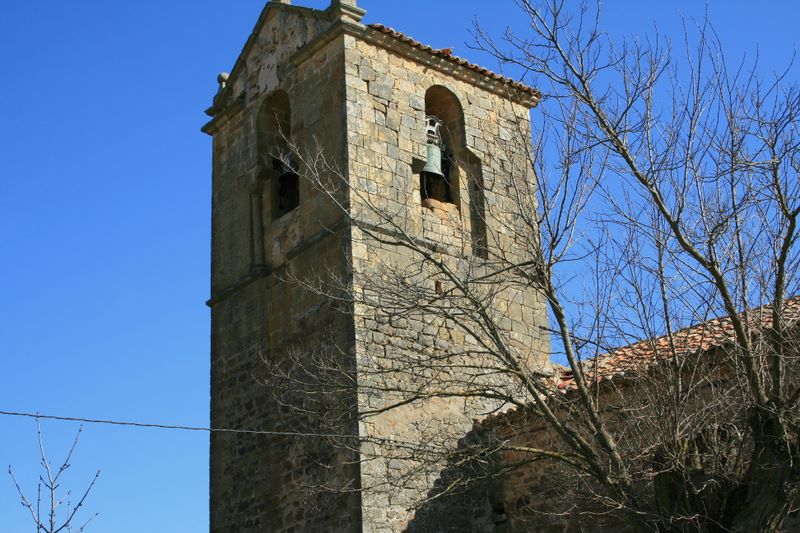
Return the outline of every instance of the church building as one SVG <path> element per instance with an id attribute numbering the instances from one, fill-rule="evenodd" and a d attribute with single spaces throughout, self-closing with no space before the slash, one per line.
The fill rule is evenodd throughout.
<path id="1" fill-rule="evenodd" d="M 437 490 L 443 465 L 425 456 L 426 447 L 456 446 L 477 420 L 504 409 L 502 402 L 469 393 L 475 387 L 503 389 L 505 381 L 482 364 L 481 336 L 454 316 L 430 315 L 426 302 L 443 300 L 461 289 L 447 272 L 463 272 L 457 279 L 486 279 L 493 259 L 522 263 L 520 240 L 537 238 L 514 214 L 522 185 L 530 183 L 530 111 L 540 99 L 536 90 L 458 58 L 448 49 L 433 49 L 384 25 L 363 23 L 365 12 L 354 0 L 334 0 L 322 11 L 274 0 L 267 3 L 229 74 L 222 74 L 203 131 L 213 138 L 212 189 L 212 282 L 211 425 L 216 428 L 242 429 L 242 433 L 213 433 L 211 439 L 211 533 L 302 532 L 499 531 L 503 513 L 490 502 L 432 524 L 415 505 Z M 527 285 L 500 284 L 502 291 L 476 283 L 467 290 L 484 295 L 479 304 L 498 326 L 495 334 L 519 360 L 520 372 L 548 372 L 547 311 L 541 293 Z"/>

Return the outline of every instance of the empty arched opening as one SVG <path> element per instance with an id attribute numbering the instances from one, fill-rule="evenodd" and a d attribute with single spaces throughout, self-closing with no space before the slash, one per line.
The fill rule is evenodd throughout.
<path id="1" fill-rule="evenodd" d="M 420 186 L 421 202 L 429 199 L 454 204 L 460 208 L 459 171 L 457 161 L 459 153 L 465 149 L 465 133 L 463 109 L 456 95 L 443 86 L 432 86 L 426 91 L 425 100 L 428 151 L 425 169 L 420 174 Z M 438 128 L 431 126 L 438 121 Z M 436 128 L 436 135 L 431 132 Z"/>
<path id="2" fill-rule="evenodd" d="M 298 208 L 300 199 L 299 178 L 297 171 L 297 166 L 290 150 L 291 128 L 291 113 L 288 95 L 283 91 L 278 90 L 267 96 L 260 110 L 258 118 L 258 150 L 262 166 L 269 174 L 271 183 L 269 187 L 273 219 L 278 218 Z"/>

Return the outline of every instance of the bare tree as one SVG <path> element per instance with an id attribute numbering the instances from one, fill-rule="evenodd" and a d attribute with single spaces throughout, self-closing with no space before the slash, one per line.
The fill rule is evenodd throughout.
<path id="1" fill-rule="evenodd" d="M 599 29 L 599 10 L 585 7 L 575 15 L 567 13 L 563 2 L 553 1 L 541 6 L 524 0 L 518 3 L 530 19 L 532 33 L 523 37 L 507 32 L 502 47 L 478 29 L 479 43 L 503 62 L 523 66 L 552 101 L 543 118 L 562 128 L 562 168 L 572 169 L 579 180 L 601 179 L 603 208 L 595 214 L 603 240 L 592 243 L 604 276 L 596 280 L 588 324 L 570 324 L 555 280 L 559 279 L 556 264 L 564 249 L 555 237 L 565 230 L 558 216 L 559 189 L 567 182 L 541 164 L 536 172 L 541 204 L 538 223 L 542 230 L 544 259 L 541 277 L 575 384 L 578 404 L 603 466 L 596 477 L 616 505 L 639 518 L 643 528 L 736 531 L 775 531 L 794 504 L 798 493 L 798 349 L 794 315 L 785 311 L 787 297 L 798 293 L 798 219 L 800 208 L 798 111 L 800 92 L 782 73 L 765 80 L 758 76 L 756 63 L 729 63 L 711 25 L 705 20 L 684 35 L 685 61 L 679 61 L 669 42 L 656 35 L 652 40 L 615 44 Z M 643 339 L 666 333 L 672 366 L 668 379 L 658 379 L 661 401 L 644 404 L 646 408 L 659 407 L 647 416 L 628 408 L 627 416 L 649 426 L 632 450 L 622 443 L 622 432 L 611 430 L 590 384 L 576 340 L 606 349 L 617 339 L 632 335 Z M 681 327 L 722 314 L 733 330 L 724 352 L 724 367 L 730 370 L 723 386 L 708 373 L 692 372 L 696 353 L 682 353 L 677 332 Z M 691 460 L 686 442 L 705 433 L 706 458 Z M 668 459 L 657 469 L 650 460 L 638 465 L 635 458 L 649 449 Z M 717 484 L 713 498 L 704 498 L 698 473 Z M 667 471 L 671 476 L 667 494 L 658 495 L 658 486 Z M 704 412 L 715 414 L 697 417 L 700 390 Z M 730 459 L 726 469 L 712 463 L 722 457 Z M 760 314 L 748 311 L 766 303 Z"/>
<path id="2" fill-rule="evenodd" d="M 81 523 L 77 518 L 78 512 L 83 506 L 101 473 L 97 471 L 88 486 L 78 498 L 74 501 L 72 491 L 68 491 L 64 494 L 60 492 L 62 476 L 70 468 L 73 455 L 83 428 L 79 428 L 64 461 L 55 468 L 46 455 L 40 422 L 37 417 L 37 438 L 42 470 L 37 487 L 35 500 L 27 497 L 13 473 L 11 466 L 7 470 L 18 492 L 22 506 L 27 509 L 35 525 L 37 533 L 83 532 L 97 513 Z"/>
<path id="3" fill-rule="evenodd" d="M 532 143 L 526 130 L 507 142 L 507 153 L 526 155 L 508 184 L 515 200 L 507 235 L 488 232 L 485 256 L 446 257 L 410 230 L 403 212 L 364 190 L 349 186 L 346 174 L 326 157 L 325 150 L 293 145 L 302 175 L 338 205 L 353 227 L 353 246 L 374 251 L 370 269 L 354 268 L 353 278 L 294 279 L 327 296 L 373 326 L 369 343 L 402 321 L 415 321 L 433 332 L 409 343 L 367 353 L 358 375 L 340 354 L 352 347 L 334 345 L 310 353 L 299 345 L 296 357 L 271 367 L 272 384 L 281 402 L 310 414 L 323 412 L 338 425 L 356 410 L 361 424 L 422 401 L 459 399 L 482 404 L 488 411 L 517 407 L 516 423 L 454 447 L 456 430 L 431 423 L 416 426 L 413 439 L 337 443 L 358 449 L 366 461 L 401 461 L 407 466 L 384 484 L 410 488 L 419 477 L 439 477 L 445 464 L 456 473 L 418 504 L 422 507 L 483 480 L 507 476 L 510 469 L 541 467 L 561 489 L 547 495 L 547 506 L 532 502 L 529 511 L 554 516 L 593 516 L 593 524 L 621 524 L 635 531 L 778 531 L 786 516 L 796 508 L 800 486 L 800 396 L 797 315 L 790 297 L 798 293 L 800 190 L 800 90 L 782 74 L 761 78 L 756 61 L 731 63 L 707 20 L 687 28 L 679 54 L 663 36 L 615 44 L 600 29 L 598 7 L 568 12 L 563 1 L 516 2 L 530 21 L 530 33 L 495 39 L 476 27 L 477 45 L 505 64 L 520 68 L 543 93 Z M 491 304 L 506 291 L 533 289 L 544 296 L 551 321 L 552 351 L 568 364 L 569 390 L 557 387 L 551 367 L 531 361 L 530 352 L 510 335 L 503 315 Z M 602 382 L 601 362 L 626 356 L 635 378 Z M 357 388 L 359 403 L 333 416 L 335 394 Z M 402 250 L 405 262 L 382 253 L 388 248 Z M 447 342 L 439 332 L 457 333 L 462 342 Z M 466 232 L 453 240 L 469 244 L 474 236 Z M 715 348 L 700 350 L 705 334 Z M 706 322 L 709 328 L 684 328 Z"/>

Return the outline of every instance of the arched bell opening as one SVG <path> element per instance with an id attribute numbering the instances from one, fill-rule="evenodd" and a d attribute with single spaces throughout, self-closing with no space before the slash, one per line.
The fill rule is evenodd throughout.
<path id="1" fill-rule="evenodd" d="M 427 158 L 425 166 L 420 173 L 420 196 L 423 203 L 430 199 L 440 202 L 453 204 L 460 209 L 460 195 L 459 172 L 457 161 L 458 156 L 465 148 L 465 134 L 463 110 L 458 98 L 448 89 L 442 86 L 432 86 L 426 92 L 425 98 Z"/>
<path id="2" fill-rule="evenodd" d="M 288 96 L 284 91 L 278 90 L 267 96 L 262 104 L 258 118 L 258 149 L 261 165 L 267 172 L 269 183 L 267 189 L 271 198 L 269 202 L 272 220 L 278 219 L 299 207 L 300 199 L 300 186 L 297 165 L 290 148 L 291 130 L 291 110 Z"/>

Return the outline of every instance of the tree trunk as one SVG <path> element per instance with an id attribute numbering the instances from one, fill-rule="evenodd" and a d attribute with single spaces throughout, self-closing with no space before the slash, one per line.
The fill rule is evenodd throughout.
<path id="1" fill-rule="evenodd" d="M 762 409 L 755 408 L 751 414 L 750 423 L 754 437 L 754 446 L 749 467 L 742 483 L 730 499 L 726 522 L 729 530 L 738 533 L 766 533 L 777 532 L 797 497 L 800 472 L 797 463 L 800 456 L 795 435 L 784 434 L 775 414 Z"/>

